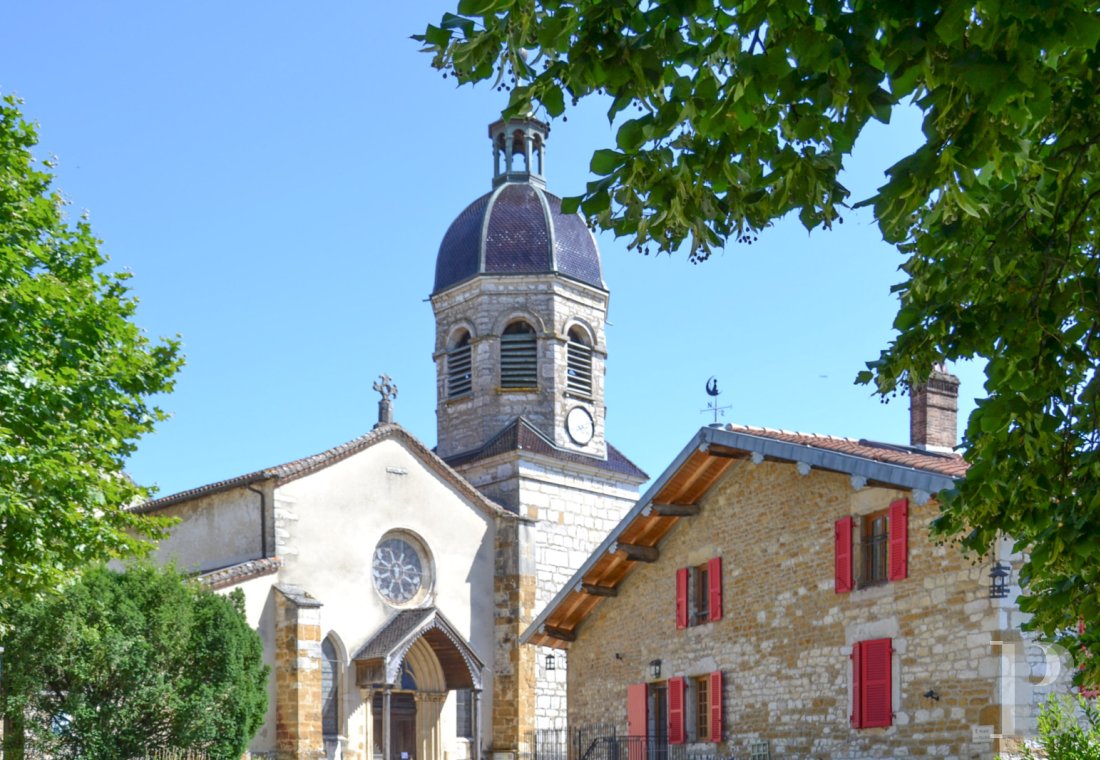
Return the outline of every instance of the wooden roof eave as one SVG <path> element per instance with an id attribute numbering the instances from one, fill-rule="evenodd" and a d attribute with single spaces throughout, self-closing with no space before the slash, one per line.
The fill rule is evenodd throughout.
<path id="1" fill-rule="evenodd" d="M 744 457 L 743 452 L 716 450 L 712 447 L 696 445 L 682 451 L 680 466 L 666 471 L 667 476 L 652 488 L 590 559 L 590 566 L 574 578 L 573 587 L 563 591 L 547 608 L 551 612 L 525 636 L 529 643 L 558 648 L 567 648 L 582 623 L 604 599 L 614 595 L 639 562 L 656 560 L 660 544 L 680 520 L 698 514 L 701 499 L 722 476 L 735 459 Z M 640 547 L 657 550 L 648 560 L 631 555 Z"/>

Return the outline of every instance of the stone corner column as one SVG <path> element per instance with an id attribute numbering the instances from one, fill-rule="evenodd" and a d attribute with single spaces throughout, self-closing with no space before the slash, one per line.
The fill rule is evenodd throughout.
<path id="1" fill-rule="evenodd" d="M 276 586 L 275 659 L 276 699 L 276 743 L 278 760 L 320 760 L 325 757 L 322 729 L 321 651 L 320 602 L 299 589 L 287 586 Z"/>
<path id="2" fill-rule="evenodd" d="M 535 727 L 536 668 L 534 645 L 519 645 L 519 637 L 534 618 L 536 598 L 536 583 L 534 559 L 534 526 L 520 523 L 503 524 L 497 529 L 495 595 L 498 600 L 505 600 L 506 609 L 498 609 L 495 621 L 496 644 L 493 687 L 493 707 L 490 754 L 500 757 L 502 753 L 515 757 Z"/>

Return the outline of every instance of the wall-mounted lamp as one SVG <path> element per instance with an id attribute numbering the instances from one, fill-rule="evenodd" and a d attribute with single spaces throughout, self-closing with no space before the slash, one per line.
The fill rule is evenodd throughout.
<path id="1" fill-rule="evenodd" d="M 660 678 L 661 672 L 661 660 L 656 659 L 649 662 L 649 673 L 651 678 L 656 679 Z"/>
<path id="2" fill-rule="evenodd" d="M 936 701 L 940 701 L 940 695 L 934 689 L 930 689 L 922 695 L 928 699 Z"/>
<path id="3" fill-rule="evenodd" d="M 546 655 L 544 661 L 544 666 L 546 671 L 555 671 L 559 669 L 564 670 L 566 665 L 566 659 L 564 655 L 551 652 Z"/>
<path id="4" fill-rule="evenodd" d="M 1008 584 L 1011 568 L 1009 564 L 996 561 L 990 571 L 990 577 L 989 598 L 995 599 L 1006 598 L 1009 592 Z"/>

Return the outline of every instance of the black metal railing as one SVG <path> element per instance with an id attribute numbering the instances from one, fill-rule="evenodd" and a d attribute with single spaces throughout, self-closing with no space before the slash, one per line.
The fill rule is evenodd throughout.
<path id="1" fill-rule="evenodd" d="M 571 729 L 544 729 L 530 732 L 521 743 L 517 760 L 581 760 L 589 749 L 602 738 L 609 736 L 614 737 L 616 730 L 614 726 L 597 724 Z"/>
<path id="2" fill-rule="evenodd" d="M 588 726 L 576 729 L 560 729 L 542 730 L 530 733 L 521 745 L 518 760 L 732 760 L 726 756 L 702 748 L 698 745 L 682 744 L 670 744 L 666 736 L 625 736 L 617 734 L 615 726 Z"/>

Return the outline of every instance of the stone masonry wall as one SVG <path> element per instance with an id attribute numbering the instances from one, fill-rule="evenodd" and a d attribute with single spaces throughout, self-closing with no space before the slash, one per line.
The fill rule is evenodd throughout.
<path id="1" fill-rule="evenodd" d="M 514 452 L 461 467 L 462 474 L 479 490 L 531 521 L 526 536 L 529 561 L 521 592 L 520 579 L 497 570 L 498 605 L 508 604 L 507 611 L 498 610 L 498 661 L 512 662 L 515 639 L 559 590 L 638 498 L 637 483 L 611 477 L 594 468 L 576 466 L 568 470 L 559 462 Z M 498 689 L 496 698 L 531 702 L 533 719 L 527 730 L 565 727 L 566 723 L 566 653 L 555 652 L 555 670 L 546 669 L 547 648 L 523 647 L 523 678 Z M 498 562 L 511 562 L 508 556 L 520 550 L 505 539 L 498 550 L 507 552 Z M 509 690 L 520 683 L 529 685 L 529 694 Z M 528 611 L 521 613 L 515 605 L 523 599 Z M 498 713 L 502 702 L 495 702 Z"/>
<path id="2" fill-rule="evenodd" d="M 584 625 L 570 650 L 568 678 L 570 726 L 612 722 L 625 732 L 627 685 L 647 681 L 647 662 L 661 659 L 661 678 L 724 672 L 724 739 L 721 745 L 699 744 L 699 752 L 746 756 L 753 740 L 768 739 L 773 756 L 813 757 L 823 760 L 893 756 L 990 757 L 995 747 L 982 733 L 1001 729 L 1000 676 L 1004 670 L 1001 647 L 1017 614 L 988 598 L 988 567 L 970 564 L 952 546 L 934 544 L 926 529 L 938 510 L 934 501 L 918 506 L 910 494 L 872 486 L 855 491 L 847 476 L 817 471 L 801 477 L 793 464 L 737 462 L 706 499 L 698 516 L 684 518 L 661 546 L 659 562 L 639 565 L 620 587 L 618 597 L 604 600 Z M 903 496 L 910 497 L 908 578 L 843 594 L 834 593 L 834 521 L 846 515 L 866 515 Z M 890 728 L 851 729 L 851 651 L 855 642 L 884 637 L 892 639 L 894 719 Z M 724 618 L 678 631 L 675 626 L 675 569 L 700 564 L 715 556 L 723 558 Z M 939 700 L 922 696 L 933 689 Z"/>
<path id="3" fill-rule="evenodd" d="M 565 470 L 547 463 L 525 460 L 520 465 L 520 500 L 523 516 L 537 521 L 536 560 L 536 614 L 544 608 L 617 524 L 638 498 L 637 486 L 588 473 Z M 563 651 L 539 647 L 535 658 L 537 667 L 536 724 L 537 729 L 564 728 L 567 722 L 566 705 L 568 658 Z M 546 669 L 546 655 L 554 655 L 554 670 Z"/>

